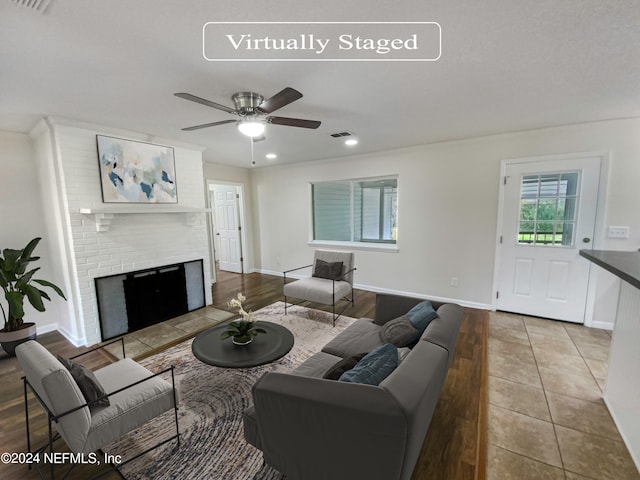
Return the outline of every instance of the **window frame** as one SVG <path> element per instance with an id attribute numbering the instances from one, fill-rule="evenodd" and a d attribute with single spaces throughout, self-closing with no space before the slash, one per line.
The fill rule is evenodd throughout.
<path id="1" fill-rule="evenodd" d="M 373 250 L 397 252 L 399 240 L 398 231 L 398 214 L 399 174 L 382 176 L 358 178 L 327 180 L 309 182 L 309 202 L 310 208 L 309 231 L 309 246 L 348 247 L 361 250 Z M 356 211 L 354 190 L 358 184 L 372 184 L 382 181 L 395 182 L 396 208 L 396 239 L 383 240 L 384 222 L 379 223 L 380 238 L 376 239 L 363 238 L 362 206 L 360 206 L 360 219 L 356 219 Z M 349 183 L 350 189 L 350 241 L 316 239 L 314 184 Z M 384 219 L 384 188 L 390 185 L 380 184 L 380 220 Z M 356 240 L 356 232 L 360 238 Z"/>

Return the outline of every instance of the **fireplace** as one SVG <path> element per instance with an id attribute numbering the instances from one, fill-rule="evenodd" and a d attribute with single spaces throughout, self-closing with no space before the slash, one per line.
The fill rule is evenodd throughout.
<path id="1" fill-rule="evenodd" d="M 102 341 L 107 340 L 184 314 L 205 306 L 203 259 L 188 262 L 163 266 L 116 275 L 96 278 L 95 282 Z"/>

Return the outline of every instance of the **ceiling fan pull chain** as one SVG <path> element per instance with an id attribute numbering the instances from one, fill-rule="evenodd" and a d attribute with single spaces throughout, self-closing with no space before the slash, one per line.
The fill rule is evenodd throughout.
<path id="1" fill-rule="evenodd" d="M 249 137 L 249 141 L 251 146 L 251 164 L 253 168 L 255 166 L 254 153 L 254 143 L 253 138 Z"/>

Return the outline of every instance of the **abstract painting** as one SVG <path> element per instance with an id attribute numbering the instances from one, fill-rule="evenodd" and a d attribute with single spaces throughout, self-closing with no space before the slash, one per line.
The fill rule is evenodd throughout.
<path id="1" fill-rule="evenodd" d="M 112 137 L 97 135 L 97 144 L 103 201 L 105 203 L 177 203 L 177 196 L 174 151 L 172 147 L 163 146 Z"/>

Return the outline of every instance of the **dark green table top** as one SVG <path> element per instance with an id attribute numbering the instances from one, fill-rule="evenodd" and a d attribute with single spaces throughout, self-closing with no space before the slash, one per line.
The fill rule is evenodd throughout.
<path id="1" fill-rule="evenodd" d="M 279 359 L 288 353 L 294 345 L 294 335 L 285 327 L 271 322 L 259 321 L 255 324 L 266 331 L 266 333 L 257 335 L 249 345 L 234 345 L 231 338 L 221 340 L 220 336 L 227 329 L 227 324 L 217 325 L 197 335 L 192 344 L 192 351 L 195 357 L 201 361 L 210 365 L 227 368 L 248 368 L 266 364 Z"/>

